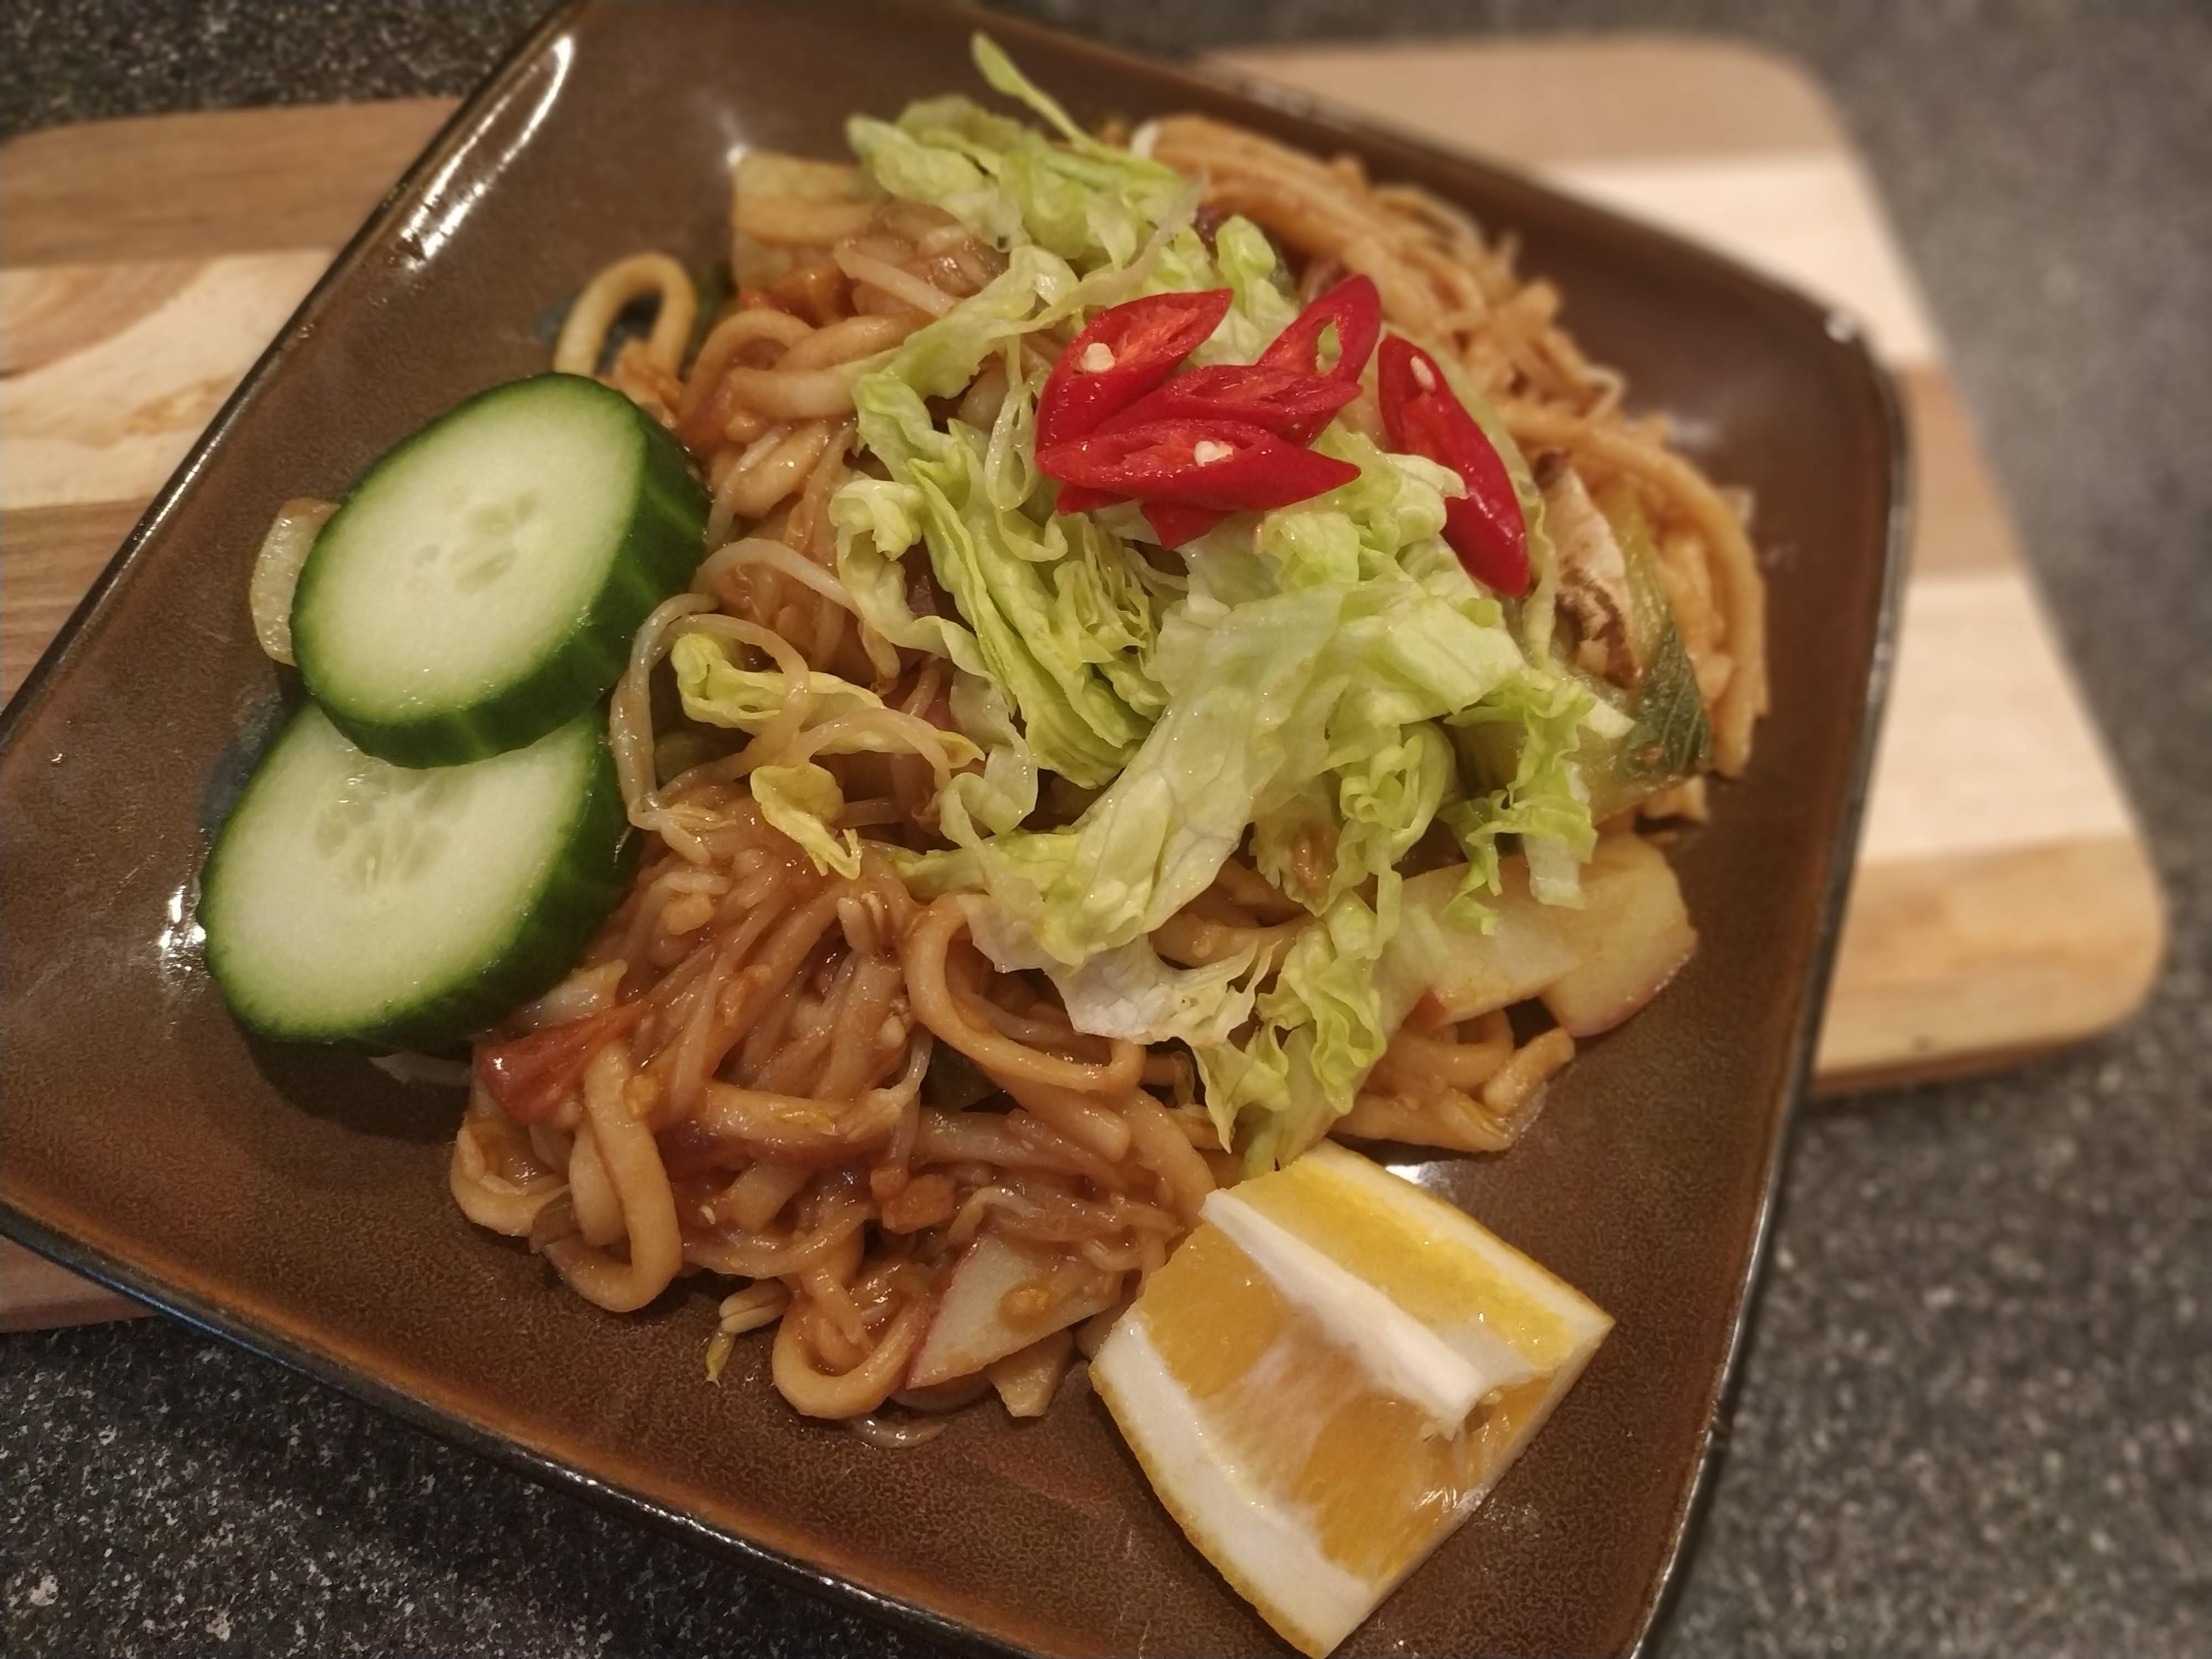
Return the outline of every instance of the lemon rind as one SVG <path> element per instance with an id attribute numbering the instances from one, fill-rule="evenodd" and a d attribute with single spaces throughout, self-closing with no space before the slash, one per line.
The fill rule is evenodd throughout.
<path id="1" fill-rule="evenodd" d="M 1312 1659 L 1322 1659 L 1371 1613 L 1389 1588 L 1357 1577 L 1328 1557 L 1281 1499 L 1249 1485 L 1231 1461 L 1210 1445 L 1201 1408 L 1173 1376 L 1139 1316 L 1133 1312 L 1116 1325 L 1090 1364 L 1091 1378 L 1160 1499 L 1186 1535 L 1229 1583 L 1276 1632 Z"/>
<path id="2" fill-rule="evenodd" d="M 1601 1340 L 1613 1328 L 1612 1317 L 1578 1290 L 1458 1208 L 1357 1152 L 1323 1140 L 1281 1173 L 1293 1179 L 1325 1178 L 1354 1188 L 1392 1214 L 1419 1216 L 1449 1243 L 1480 1258 L 1510 1292 L 1559 1325 L 1560 1352 L 1555 1356 L 1523 1354 L 1544 1374 L 1565 1363 L 1568 1356 Z M 1454 1333 L 1441 1329 L 1437 1334 L 1450 1342 Z"/>
<path id="3" fill-rule="evenodd" d="M 1543 1391 L 1486 1462 L 1479 1480 L 1413 1553 L 1381 1577 L 1364 1579 L 1326 1554 L 1297 1508 L 1244 1471 L 1209 1425 L 1207 1411 L 1176 1378 L 1151 1337 L 1141 1299 L 1115 1327 L 1091 1364 L 1094 1382 L 1163 1504 L 1194 1545 L 1278 1633 L 1312 1659 L 1323 1659 L 1446 1540 L 1497 1486 L 1571 1392 L 1613 1325 L 1613 1318 L 1580 1291 L 1452 1206 L 1351 1152 L 1324 1143 L 1267 1181 L 1314 1181 L 1407 1224 L 1410 1238 L 1422 1251 L 1464 1249 L 1495 1282 L 1482 1296 L 1508 1296 L 1542 1319 L 1530 1322 L 1540 1355 L 1483 1329 L 1481 1317 L 1448 1326 L 1418 1315 L 1336 1260 L 1319 1241 L 1227 1192 L 1210 1196 L 1205 1217 L 1284 1292 L 1321 1317 L 1332 1341 L 1356 1350 L 1378 1384 L 1426 1409 L 1425 1401 L 1404 1392 L 1401 1369 L 1373 1355 L 1412 1353 L 1432 1384 L 1449 1369 L 1395 1326 L 1411 1324 L 1468 1373 L 1500 1351 L 1512 1357 L 1512 1383 L 1543 1382 Z M 1341 1293 L 1338 1276 L 1358 1288 L 1324 1310 L 1302 1291 L 1323 1283 Z M 1391 1333 L 1378 1346 L 1360 1322 L 1371 1317 Z"/>

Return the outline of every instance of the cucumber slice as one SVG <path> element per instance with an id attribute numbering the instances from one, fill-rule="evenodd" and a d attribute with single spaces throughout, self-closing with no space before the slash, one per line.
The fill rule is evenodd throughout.
<path id="1" fill-rule="evenodd" d="M 362 752 L 312 703 L 292 719 L 257 766 L 205 864 L 198 915 L 212 975 L 243 1024 L 276 1039 L 428 1048 L 457 1041 L 548 989 L 569 968 L 625 892 L 636 854 L 598 709 L 526 746 L 470 765 L 427 769 L 398 769 Z"/>
<path id="2" fill-rule="evenodd" d="M 471 761 L 532 743 L 600 700 L 623 670 L 634 632 L 651 609 L 688 583 L 702 556 L 708 498 L 678 443 L 621 394 L 584 377 L 547 374 L 493 388 L 463 403 L 390 451 L 368 471 L 316 539 L 294 595 L 290 632 L 299 669 L 334 723 L 367 752 L 403 766 L 437 766 Z"/>

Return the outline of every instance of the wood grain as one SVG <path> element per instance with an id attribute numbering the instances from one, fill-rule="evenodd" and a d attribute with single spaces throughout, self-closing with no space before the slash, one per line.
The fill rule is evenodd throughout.
<path id="1" fill-rule="evenodd" d="M 100 279 L 94 266 L 74 265 L 11 271 L 0 279 L 0 307 L 29 311 L 44 338 L 74 342 L 68 353 L 0 379 L 0 428 L 8 443 L 7 468 L 0 482 L 0 506 L 19 509 L 149 498 L 175 468 L 196 436 L 330 262 L 326 249 L 228 255 L 201 261 L 130 262 L 113 282 Z M 119 287 L 134 295 L 133 306 L 105 314 L 100 308 Z M 173 277 L 166 295 L 154 290 L 163 272 Z"/>
<path id="2" fill-rule="evenodd" d="M 4 581 L 4 605 L 0 605 L 0 696 L 10 696 L 143 511 L 144 502 L 131 501 L 0 512 L 0 581 Z"/>
<path id="3" fill-rule="evenodd" d="M 1918 508 L 1898 684 L 1818 1062 L 1823 1091 L 1997 1063 L 2106 1030 L 2140 1005 L 2163 947 L 2162 901 L 2124 800 L 2042 615 L 2007 513 L 1872 188 L 1820 89 L 1787 63 L 1755 51 L 1687 40 L 1620 39 L 1540 45 L 1443 43 L 1236 53 L 1221 64 L 1449 145 L 1480 149 L 1663 222 L 1807 285 L 1865 319 L 1900 380 L 1912 428 Z M 161 117 L 50 131 L 0 147 L 0 220 L 7 234 L 0 284 L 0 681 L 10 693 L 212 411 L 327 261 L 451 110 L 443 100 Z M 129 1305 L 0 1248 L 0 1323 L 105 1316 Z M 1956 811 L 1904 811 L 1948 799 Z"/>
<path id="4" fill-rule="evenodd" d="M 1367 44 L 1326 43 L 1252 48 L 1216 54 L 1210 66 L 1254 80 L 1261 97 L 1290 91 L 1370 121 L 1443 138 L 1454 145 L 1528 166 L 1554 166 L 1597 159 L 1764 156 L 1802 151 L 1847 152 L 1839 121 L 1820 85 L 1787 59 L 1747 44 L 1678 35 L 1628 33 L 1525 41 L 1442 38 Z"/>
<path id="5" fill-rule="evenodd" d="M 6 324 L 0 334 L 0 376 L 18 376 L 66 358 L 130 326 L 167 303 L 197 274 L 198 261 L 148 261 L 0 270 L 0 317 Z"/>
<path id="6" fill-rule="evenodd" d="M 2148 994 L 2163 949 L 2164 909 L 2136 842 L 2108 836 L 1897 862 L 1858 884 L 1849 914 L 1820 1054 L 1824 1092 L 1958 1073 L 2026 1058 L 2100 1033 L 2130 1016 Z M 1929 994 L 1931 982 L 1946 986 L 1942 997 Z"/>
<path id="7" fill-rule="evenodd" d="M 198 259 L 264 249 L 337 248 L 351 235 L 454 107 L 454 100 L 434 99 L 155 116 L 66 126 L 27 135 L 0 148 L 0 225 L 5 228 L 4 263 L 14 267 L 131 260 Z"/>
<path id="8" fill-rule="evenodd" d="M 2021 559 L 2010 514 L 1981 457 L 1978 438 L 1952 378 L 1938 368 L 1925 366 L 1897 372 L 1911 441 L 1916 473 L 1911 570 L 1915 579 L 1940 573 L 2021 568 Z"/>
<path id="9" fill-rule="evenodd" d="M 142 1316 L 147 1310 L 10 1243 L 0 1241 L 0 1333 L 88 1323 Z"/>

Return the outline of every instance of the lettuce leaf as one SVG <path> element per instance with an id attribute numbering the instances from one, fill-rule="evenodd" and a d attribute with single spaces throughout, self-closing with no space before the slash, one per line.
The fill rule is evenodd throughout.
<path id="1" fill-rule="evenodd" d="M 1322 1095 L 1311 1060 L 1314 1036 L 1310 1026 L 1262 1023 L 1246 1039 L 1193 1048 L 1203 1101 L 1223 1146 L 1241 1149 L 1249 1173 L 1262 1173 L 1283 1160 L 1283 1149 L 1295 1141 L 1308 1146 L 1337 1115 Z"/>
<path id="2" fill-rule="evenodd" d="M 1177 969 L 1163 962 L 1146 940 L 1138 939 L 1091 957 L 1076 969 L 1055 969 L 1050 974 L 1073 1021 L 1086 1031 L 1148 1043 L 1180 1041 L 1200 1048 L 1222 1043 L 1250 1017 L 1255 998 L 1253 971 L 1261 954 L 1255 945 L 1213 963 Z"/>
<path id="3" fill-rule="evenodd" d="M 696 632 L 678 637 L 669 654 L 685 715 L 695 721 L 756 733 L 782 712 L 788 695 L 788 678 L 779 670 L 756 671 L 740 668 L 732 662 L 723 642 L 711 635 Z M 805 684 L 809 704 L 806 724 L 857 709 L 876 709 L 884 706 L 874 693 L 824 672 L 810 672 Z"/>
<path id="4" fill-rule="evenodd" d="M 1257 813 L 1251 826 L 1250 851 L 1255 867 L 1272 885 L 1312 913 L 1320 913 L 1339 890 L 1337 848 L 1341 829 L 1332 780 L 1316 774 L 1277 793 L 1277 798 L 1267 809 Z"/>
<path id="5" fill-rule="evenodd" d="M 1231 288 L 1234 298 L 1230 314 L 1200 356 L 1200 361 L 1253 362 L 1294 318 L 1297 311 L 1280 258 L 1263 231 L 1243 216 L 1232 216 L 1216 228 L 1212 256 L 1221 283 Z"/>
<path id="6" fill-rule="evenodd" d="M 980 290 L 906 337 L 860 385 L 890 381 L 902 384 L 921 397 L 951 397 L 965 390 L 996 348 L 1065 319 L 1075 306 L 1081 279 L 1069 263 L 1040 246 L 1024 245 L 1012 251 L 1006 270 Z"/>
<path id="7" fill-rule="evenodd" d="M 1036 497 L 1042 479 L 1035 462 L 1036 404 L 1046 374 L 1042 368 L 1024 375 L 1020 343 L 1009 340 L 1001 350 L 1001 367 L 1008 387 L 993 423 L 985 453 L 984 483 L 985 493 L 994 506 L 1011 511 Z"/>
<path id="8" fill-rule="evenodd" d="M 1498 893 L 1501 836 L 1518 836 L 1531 860 L 1531 891 L 1542 902 L 1579 905 L 1578 866 L 1595 848 L 1595 830 L 1576 755 L 1586 722 L 1620 719 L 1566 674 L 1529 665 L 1447 722 L 1459 737 L 1464 771 L 1476 778 L 1494 780 L 1496 787 L 1444 809 L 1440 817 L 1455 835 L 1468 862 L 1468 873 L 1446 915 L 1461 925 L 1478 922 L 1484 913 L 1482 895 Z"/>
<path id="9" fill-rule="evenodd" d="M 1261 951 L 1256 944 L 1213 963 L 1180 969 L 1164 963 L 1143 937 L 1093 954 L 1075 967 L 1055 962 L 992 900 L 978 894 L 965 901 L 973 942 L 1003 971 L 1042 969 L 1052 978 L 1077 1029 L 1091 1034 L 1148 1043 L 1179 1041 L 1200 1048 L 1222 1043 L 1249 1018 L 1255 1002 Z"/>
<path id="10" fill-rule="evenodd" d="M 1048 959 L 1070 968 L 1153 931 L 1208 886 L 1242 838 L 1261 791 L 1274 780 L 1299 728 L 1320 721 L 1336 690 L 1322 669 L 1322 655 L 1336 630 L 1340 595 L 1316 590 L 1281 595 L 1208 615 L 1186 605 L 1164 623 L 1154 661 L 1168 699 L 1164 714 L 1127 765 L 1076 823 L 1060 830 L 1015 832 L 976 844 L 975 868 L 1010 919 Z"/>
<path id="11" fill-rule="evenodd" d="M 788 678 L 779 670 L 745 670 L 732 662 L 723 642 L 706 634 L 680 635 L 670 652 L 685 716 L 699 723 L 757 733 L 782 712 L 789 690 Z M 884 706 L 876 694 L 824 672 L 810 671 L 803 694 L 808 701 L 799 727 L 805 732 L 854 714 L 882 709 Z M 848 731 L 823 738 L 817 753 L 906 752 L 908 744 L 882 725 L 855 721 Z M 957 731 L 941 734 L 949 764 L 959 769 L 986 759 L 986 750 Z"/>
<path id="12" fill-rule="evenodd" d="M 892 196 L 939 205 L 1006 254 L 1004 273 L 868 366 L 854 385 L 861 446 L 887 477 L 852 479 L 832 501 L 839 574 L 867 623 L 896 644 L 951 659 L 954 723 L 983 758 L 942 790 L 934 810 L 950 849 L 883 848 L 919 896 L 966 892 L 976 943 L 1003 966 L 1048 972 L 1081 1030 L 1192 1045 L 1216 1122 L 1255 1169 L 1295 1156 L 1343 1111 L 1436 969 L 1444 937 L 1433 919 L 1401 906 L 1397 864 L 1438 823 L 1460 839 L 1470 871 L 1447 919 L 1480 926 L 1505 836 L 1526 848 L 1538 896 L 1571 904 L 1595 836 L 1580 764 L 1631 724 L 1551 659 L 1557 568 L 1532 474 L 1494 410 L 1446 358 L 1454 388 L 1499 449 L 1528 520 L 1534 586 L 1506 601 L 1474 583 L 1440 536 L 1456 477 L 1417 457 L 1389 455 L 1340 422 L 1316 446 L 1359 469 L 1340 490 L 1270 514 L 1236 514 L 1184 550 L 1179 572 L 1158 569 L 1136 550 L 1152 532 L 1131 507 L 1064 516 L 1033 460 L 1036 401 L 1047 362 L 1086 313 L 1146 292 L 1228 286 L 1234 303 L 1194 362 L 1251 362 L 1297 313 L 1295 296 L 1268 237 L 1240 217 L 1197 234 L 1194 184 L 1089 135 L 980 36 L 975 58 L 986 81 L 1045 124 L 1041 131 L 957 97 L 913 105 L 894 123 L 855 119 L 851 139 L 872 180 Z M 1201 969 L 1163 963 L 1146 937 L 1210 886 L 1247 837 L 1259 869 L 1314 915 L 1272 973 L 1257 948 Z M 1008 388 L 988 431 L 933 414 L 997 357 Z M 1031 828 L 1043 770 L 1097 794 L 1065 828 Z M 818 780 L 776 776 L 767 786 L 830 834 Z M 958 615 L 929 616 L 907 560 L 922 557 Z"/>
<path id="13" fill-rule="evenodd" d="M 1311 1026 L 1316 1035 L 1310 1061 L 1326 1097 L 1347 1101 L 1389 1041 L 1376 969 L 1398 923 L 1400 882 L 1395 874 L 1380 883 L 1374 908 L 1355 894 L 1343 895 L 1293 942 L 1273 985 L 1259 1001 L 1261 1016 L 1279 1027 Z"/>
<path id="14" fill-rule="evenodd" d="M 1224 1145 L 1240 1148 L 1248 1173 L 1258 1174 L 1291 1160 L 1322 1137 L 1348 1105 L 1420 990 L 1403 995 L 1398 976 L 1383 972 L 1384 960 L 1399 926 L 1399 886 L 1395 876 L 1382 884 L 1375 908 L 1353 894 L 1339 898 L 1295 943 L 1270 987 L 1257 1000 L 1261 1024 L 1248 1039 L 1195 1049 L 1207 1109 Z"/>
<path id="15" fill-rule="evenodd" d="M 970 37 L 971 58 L 992 89 L 1020 101 L 1042 118 L 1079 154 L 1109 162 L 1140 160 L 1127 150 L 1107 144 L 1083 131 L 1067 114 L 1062 106 L 1024 75 L 1006 52 L 985 33 L 978 31 Z M 1145 164 L 1164 173 L 1154 163 Z"/>
<path id="16" fill-rule="evenodd" d="M 837 532 L 836 572 L 865 622 L 894 645 L 946 658 L 969 675 L 988 676 L 981 649 L 973 633 L 956 618 L 915 612 L 911 607 L 904 553 L 921 540 L 924 495 L 918 487 L 894 480 L 860 477 L 843 484 L 832 497 L 830 515 Z"/>
<path id="17" fill-rule="evenodd" d="M 804 849 L 818 870 L 851 878 L 860 873 L 861 853 L 858 836 L 850 829 L 839 834 L 829 826 L 845 807 L 838 781 L 827 769 L 810 761 L 793 765 L 763 765 L 749 774 L 750 789 L 766 819 Z"/>
<path id="18" fill-rule="evenodd" d="M 1434 723 L 1422 722 L 1406 726 L 1337 772 L 1337 808 L 1342 828 L 1337 842 L 1338 878 L 1327 896 L 1330 903 L 1356 880 L 1391 872 L 1426 831 L 1457 783 L 1457 759 L 1447 735 Z"/>
<path id="19" fill-rule="evenodd" d="M 1416 1001 L 1437 976 L 1447 943 L 1443 931 L 1424 913 L 1402 907 L 1402 882 L 1393 871 L 1378 879 L 1372 907 L 1357 895 L 1342 895 L 1297 939 L 1271 987 L 1257 1000 L 1261 1024 L 1249 1039 L 1195 1050 L 1208 1109 L 1224 1145 L 1240 1147 L 1248 1172 L 1256 1174 L 1287 1162 L 1322 1137 L 1349 1107 L 1358 1088 Z"/>
<path id="20" fill-rule="evenodd" d="M 1009 832 L 1036 809 L 1037 769 L 1033 750 L 1014 720 L 1006 696 L 988 676 L 956 671 L 948 700 L 955 728 L 984 753 L 983 770 L 960 772 L 949 780 L 934 803 L 941 830 L 956 843 L 971 843 L 985 834 Z"/>
<path id="21" fill-rule="evenodd" d="M 998 506 L 987 485 L 988 439 L 958 419 L 937 427 L 918 389 L 891 372 L 866 376 L 855 389 L 861 439 L 890 471 L 901 494 L 848 483 L 832 502 L 840 531 L 838 568 L 868 619 L 896 643 L 931 636 L 961 667 L 992 678 L 1018 710 L 1036 762 L 1088 787 L 1109 782 L 1142 740 L 1149 721 L 1116 690 L 1117 680 L 1153 709 L 1159 706 L 1143 674 L 1154 624 L 1150 595 L 1127 567 L 1135 556 L 1118 539 L 1081 520 L 1032 518 L 1023 506 Z M 936 577 L 969 627 L 957 633 L 940 618 L 933 628 L 913 617 L 883 543 L 918 529 Z"/>
<path id="22" fill-rule="evenodd" d="M 1021 233 L 1020 206 L 997 185 L 994 167 L 987 170 L 978 155 L 996 155 L 994 146 L 953 142 L 964 123 L 941 127 L 924 121 L 946 100 L 915 106 L 898 125 L 857 114 L 847 122 L 846 140 L 868 175 L 888 193 L 899 198 L 940 206 L 980 238 L 1003 248 Z"/>
<path id="23" fill-rule="evenodd" d="M 1025 79 L 995 44 L 979 33 L 973 42 L 975 60 L 992 88 L 1024 103 L 1052 126 L 1058 140 L 954 96 L 931 100 L 911 106 L 894 125 L 860 115 L 848 122 L 847 139 L 870 177 L 890 195 L 943 208 L 978 236 L 1006 251 L 1024 241 L 1077 264 L 1124 268 L 1188 191 L 1188 183 L 1170 168 L 1091 137 L 1075 125 L 1059 104 Z"/>

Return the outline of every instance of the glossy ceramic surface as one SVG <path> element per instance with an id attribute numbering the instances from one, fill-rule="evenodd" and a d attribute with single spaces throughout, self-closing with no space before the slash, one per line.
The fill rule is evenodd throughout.
<path id="1" fill-rule="evenodd" d="M 568 1295 L 522 1247 L 471 1229 L 445 1192 L 453 1097 L 404 1091 L 353 1056 L 259 1045 L 234 1025 L 199 964 L 191 908 L 205 840 L 281 696 L 246 614 L 246 579 L 263 526 L 286 496 L 335 494 L 387 444 L 470 391 L 542 367 L 564 302 L 604 260 L 647 246 L 704 264 L 724 247 L 726 155 L 741 145 L 836 155 L 843 116 L 976 82 L 965 58 L 971 17 L 945 10 L 599 3 L 556 15 L 463 110 L 344 255 L 215 425 L 5 716 L 0 757 L 0 1038 L 5 1051 L 0 1229 L 149 1301 L 547 1478 L 957 1641 L 1058 1652 L 1271 1652 L 1279 1645 L 1154 1504 L 1097 1401 L 1073 1383 L 1047 1420 L 1018 1427 L 982 1409 L 921 1449 L 889 1453 L 793 1416 L 767 1385 L 765 1339 L 743 1345 L 718 1390 L 702 1378 L 712 1302 L 681 1287 L 640 1317 L 611 1318 Z M 1507 1156 L 1404 1165 L 1609 1309 L 1618 1328 L 1549 1427 L 1478 1515 L 1347 1644 L 1347 1651 L 1625 1652 L 1641 1644 L 1660 1603 L 1713 1447 L 1839 914 L 1883 672 L 1904 487 L 1893 402 L 1861 343 L 1812 303 L 1685 245 L 1476 164 L 1257 104 L 1209 84 L 994 18 L 992 29 L 1081 119 L 1204 110 L 1425 185 L 1523 238 L 1525 267 L 1556 278 L 1583 343 L 1628 371 L 1638 404 L 1669 408 L 1717 477 L 1752 488 L 1771 570 L 1774 702 L 1752 773 L 1675 854 L 1704 946 L 1673 988 L 1626 1028 L 1588 1046 L 1531 1133 Z"/>

